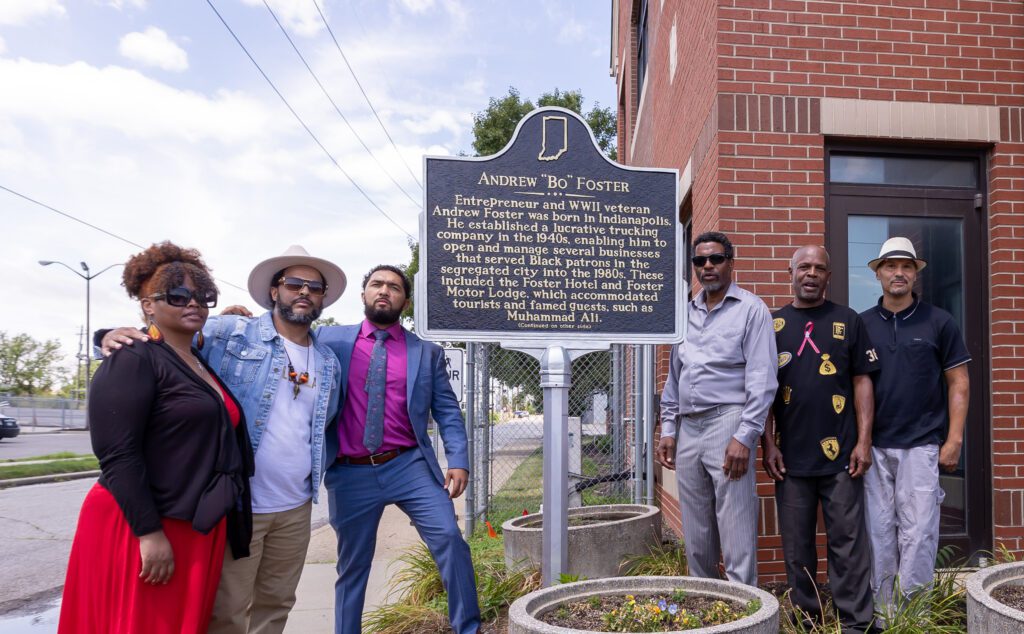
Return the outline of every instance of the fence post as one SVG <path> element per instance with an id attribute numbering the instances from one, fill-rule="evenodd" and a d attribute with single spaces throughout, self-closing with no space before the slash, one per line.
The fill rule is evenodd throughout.
<path id="1" fill-rule="evenodd" d="M 481 359 L 481 416 L 483 423 L 481 432 L 480 463 L 480 486 L 478 502 L 479 510 L 478 516 L 483 518 L 487 516 L 490 499 L 490 457 L 491 402 L 490 353 L 493 344 L 483 344 L 480 349 Z"/>
<path id="2" fill-rule="evenodd" d="M 476 343 L 467 343 L 466 348 L 467 365 L 466 374 L 467 383 L 465 392 L 466 402 L 466 416 L 468 464 L 474 466 L 475 420 L 476 372 L 476 364 L 475 359 Z M 471 537 L 475 529 L 475 515 L 474 511 L 475 499 L 474 490 L 476 478 L 476 474 L 471 470 L 470 479 L 466 490 L 464 532 L 467 538 Z"/>
<path id="3" fill-rule="evenodd" d="M 654 346 L 649 344 L 644 346 L 643 382 L 644 386 L 644 436 L 646 448 L 645 474 L 646 484 L 646 504 L 653 505 L 654 501 L 654 450 L 653 439 L 654 433 L 655 407 Z"/>
<path id="4" fill-rule="evenodd" d="M 623 445 L 623 420 L 624 416 L 623 381 L 623 345 L 616 344 L 612 346 L 612 387 L 610 397 L 612 448 L 612 472 L 616 474 L 620 473 L 624 470 L 625 457 Z M 621 494 L 624 489 L 620 481 L 614 487 L 617 494 Z"/>
<path id="5" fill-rule="evenodd" d="M 633 504 L 641 504 L 643 499 L 643 457 L 642 453 L 643 437 L 642 413 L 643 409 L 643 388 L 641 380 L 642 370 L 640 345 L 632 345 L 632 364 L 633 374 L 632 379 L 634 399 L 633 410 Z"/>

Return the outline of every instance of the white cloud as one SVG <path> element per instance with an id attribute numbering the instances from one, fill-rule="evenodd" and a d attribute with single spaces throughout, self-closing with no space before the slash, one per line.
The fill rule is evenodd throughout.
<path id="1" fill-rule="evenodd" d="M 3 0 L 0 4 L 0 25 L 8 25 L 15 26 L 22 25 L 36 18 L 53 17 L 63 17 L 67 12 L 59 0 Z"/>
<path id="2" fill-rule="evenodd" d="M 401 3 L 406 9 L 415 14 L 420 14 L 425 12 L 432 8 L 435 4 L 435 0 L 401 0 Z"/>
<path id="3" fill-rule="evenodd" d="M 109 0 L 107 4 L 112 7 L 120 11 L 127 7 L 132 7 L 138 9 L 146 9 L 146 0 Z"/>
<path id="4" fill-rule="evenodd" d="M 585 34 L 585 30 L 584 25 L 573 18 L 569 18 L 561 27 L 558 34 L 558 42 L 565 44 L 569 44 L 581 41 Z"/>
<path id="5" fill-rule="evenodd" d="M 127 34 L 120 39 L 119 50 L 122 56 L 149 66 L 153 66 L 174 72 L 182 72 L 188 68 L 188 57 L 186 52 L 168 37 L 164 31 L 155 27 L 149 27 L 143 32 L 135 32 Z"/>
<path id="6" fill-rule="evenodd" d="M 117 67 L 97 68 L 81 62 L 60 66 L 29 61 L 0 59 L 0 82 L 10 94 L 19 94 L 18 100 L 0 99 L 0 114 L 26 118 L 44 125 L 48 122 L 110 128 L 132 137 L 148 139 L 167 137 L 194 142 L 210 139 L 224 143 L 232 143 L 247 139 L 258 139 L 273 133 L 268 127 L 276 129 L 277 112 L 270 113 L 265 106 L 246 95 L 222 90 L 212 98 L 192 91 L 182 91 L 153 80 L 136 71 Z"/>
<path id="7" fill-rule="evenodd" d="M 0 54 L 2 54 L 6 52 L 6 44 L 3 38 L 1 36 L 0 39 Z"/>
<path id="8" fill-rule="evenodd" d="M 292 33 L 306 37 L 310 37 L 320 32 L 324 27 L 317 6 L 328 16 L 325 0 L 316 0 L 316 4 L 310 0 L 268 0 L 268 4 L 285 27 Z M 257 7 L 265 11 L 262 0 L 244 0 L 245 4 Z"/>

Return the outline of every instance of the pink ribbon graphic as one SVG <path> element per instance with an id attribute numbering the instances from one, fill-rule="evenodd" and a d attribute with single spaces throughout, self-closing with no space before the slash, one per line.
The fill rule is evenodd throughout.
<path id="1" fill-rule="evenodd" d="M 814 329 L 814 325 L 812 321 L 808 321 L 805 326 L 804 333 L 804 339 L 797 353 L 797 357 L 801 355 L 805 345 L 809 343 L 814 352 L 820 354 L 820 350 L 816 346 L 811 337 Z"/>

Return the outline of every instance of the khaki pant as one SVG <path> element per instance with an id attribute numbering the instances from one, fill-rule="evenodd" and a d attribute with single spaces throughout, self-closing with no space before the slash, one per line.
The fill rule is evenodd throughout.
<path id="1" fill-rule="evenodd" d="M 235 560 L 227 549 L 208 634 L 280 634 L 284 630 L 288 615 L 295 602 L 295 592 L 301 575 L 310 538 L 311 514 L 311 501 L 294 509 L 273 513 L 253 514 L 253 533 L 249 557 Z"/>

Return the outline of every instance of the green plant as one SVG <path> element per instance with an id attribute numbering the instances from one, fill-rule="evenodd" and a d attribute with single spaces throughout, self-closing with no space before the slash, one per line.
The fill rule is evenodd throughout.
<path id="1" fill-rule="evenodd" d="M 579 581 L 584 578 L 577 574 L 576 575 L 567 573 L 560 573 L 558 582 L 561 584 L 573 583 Z"/>
<path id="2" fill-rule="evenodd" d="M 749 602 L 742 611 L 738 611 L 724 601 L 715 601 L 703 609 L 690 611 L 681 605 L 677 598 L 685 598 L 685 594 L 677 589 L 667 601 L 664 597 L 648 597 L 638 601 L 634 595 L 627 595 L 621 604 L 601 617 L 608 631 L 617 632 L 656 632 L 672 630 L 686 630 L 728 623 L 744 617 L 760 608 L 759 602 Z"/>
<path id="3" fill-rule="evenodd" d="M 389 594 L 396 601 L 365 614 L 363 620 L 364 631 L 382 634 L 415 634 L 448 631 L 447 598 L 436 566 L 426 546 L 419 542 L 399 557 L 401 568 L 391 577 Z M 469 542 L 476 578 L 479 604 L 483 621 L 492 621 L 517 598 L 539 587 L 540 573 L 531 569 L 511 570 L 504 565 L 503 540 L 475 535 Z"/>
<path id="4" fill-rule="evenodd" d="M 649 554 L 632 556 L 625 559 L 620 566 L 620 572 L 627 576 L 688 576 L 688 569 L 684 545 L 677 542 L 666 542 L 651 548 Z"/>
<path id="5" fill-rule="evenodd" d="M 904 594 L 898 576 L 894 581 L 893 600 L 890 605 L 875 605 L 880 622 L 884 623 L 888 634 L 915 634 L 921 632 L 932 634 L 950 634 L 964 632 L 966 628 L 966 606 L 965 589 L 957 580 L 963 570 L 963 563 L 953 564 L 956 548 L 946 546 L 938 551 L 935 577 L 932 585 Z"/>

